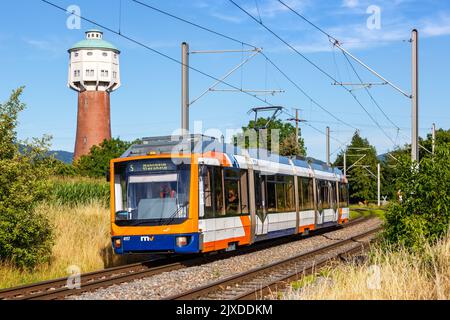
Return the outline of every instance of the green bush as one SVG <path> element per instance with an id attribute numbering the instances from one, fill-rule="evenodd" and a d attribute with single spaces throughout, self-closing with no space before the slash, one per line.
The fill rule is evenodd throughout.
<path id="1" fill-rule="evenodd" d="M 48 220 L 43 216 L 35 213 L 34 209 L 39 202 L 49 198 L 49 176 L 51 171 L 46 164 L 45 159 L 50 138 L 46 137 L 40 140 L 35 140 L 31 143 L 24 143 L 25 147 L 20 153 L 15 131 L 19 112 L 23 110 L 26 106 L 19 100 L 23 87 L 13 92 L 9 101 L 4 104 L 0 104 L 0 261 L 13 262 L 16 266 L 31 268 L 50 259 L 53 242 L 52 228 Z"/>
<path id="2" fill-rule="evenodd" d="M 52 197 L 53 201 L 60 205 L 66 205 L 73 206 L 87 204 L 94 201 L 100 201 L 106 208 L 109 204 L 110 194 L 109 184 L 105 182 L 101 182 L 96 180 L 78 179 L 64 180 L 58 179 L 53 182 L 52 191 Z"/>
<path id="3" fill-rule="evenodd" d="M 78 173 L 83 176 L 97 178 L 104 178 L 109 170 L 110 166 L 110 160 L 120 157 L 132 144 L 140 142 L 139 141 L 131 142 L 126 142 L 119 139 L 112 139 L 110 140 L 105 140 L 98 146 L 93 146 L 90 151 L 88 155 L 83 156 L 74 163 L 74 166 Z"/>
<path id="4" fill-rule="evenodd" d="M 420 250 L 425 243 L 433 243 L 447 234 L 449 229 L 450 213 L 450 143 L 437 145 L 435 156 L 422 159 L 418 167 L 412 164 L 410 159 L 405 157 L 400 158 L 395 172 L 396 180 L 396 190 L 400 190 L 401 198 L 389 206 L 385 216 L 385 238 L 390 243 L 406 246 L 415 250 Z"/>

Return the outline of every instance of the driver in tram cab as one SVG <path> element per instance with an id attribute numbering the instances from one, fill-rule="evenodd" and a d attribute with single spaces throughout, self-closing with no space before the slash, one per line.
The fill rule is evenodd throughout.
<path id="1" fill-rule="evenodd" d="M 176 194 L 176 192 L 171 186 L 169 183 L 164 183 L 166 184 L 162 184 L 160 188 L 160 198 L 175 198 Z"/>

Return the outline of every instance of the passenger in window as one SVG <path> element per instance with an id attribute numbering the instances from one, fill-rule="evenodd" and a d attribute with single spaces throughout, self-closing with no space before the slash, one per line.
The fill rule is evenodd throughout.
<path id="1" fill-rule="evenodd" d="M 237 213 L 238 211 L 238 199 L 236 195 L 236 192 L 232 189 L 231 188 L 228 192 L 228 201 L 227 212 L 233 213 Z"/>

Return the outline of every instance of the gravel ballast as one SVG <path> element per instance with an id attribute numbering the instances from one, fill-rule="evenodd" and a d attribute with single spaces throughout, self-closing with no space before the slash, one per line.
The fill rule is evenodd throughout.
<path id="1" fill-rule="evenodd" d="M 217 261 L 200 266 L 196 266 L 164 273 L 130 282 L 112 286 L 83 294 L 79 296 L 71 296 L 66 299 L 79 300 L 156 300 L 175 295 L 193 288 L 246 271 L 300 254 L 310 251 L 342 239 L 347 239 L 354 235 L 362 233 L 377 226 L 381 225 L 381 221 L 377 219 L 370 219 L 370 220 L 351 226 L 321 235 L 295 241 L 278 246 Z"/>

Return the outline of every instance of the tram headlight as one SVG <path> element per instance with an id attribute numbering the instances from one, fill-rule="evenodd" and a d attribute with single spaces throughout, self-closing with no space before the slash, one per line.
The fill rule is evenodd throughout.
<path id="1" fill-rule="evenodd" d="M 184 236 L 180 237 L 177 237 L 176 239 L 176 243 L 177 247 L 183 247 L 187 245 L 188 243 L 188 237 Z"/>
<path id="2" fill-rule="evenodd" d="M 114 240 L 114 247 L 118 249 L 121 248 L 121 240 L 122 239 L 118 238 Z"/>

